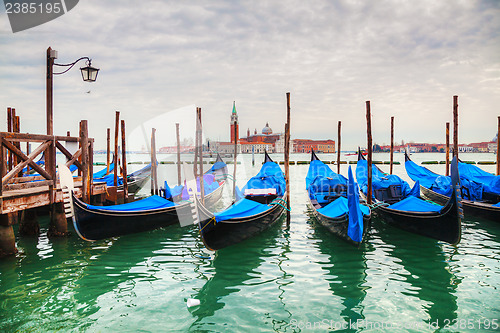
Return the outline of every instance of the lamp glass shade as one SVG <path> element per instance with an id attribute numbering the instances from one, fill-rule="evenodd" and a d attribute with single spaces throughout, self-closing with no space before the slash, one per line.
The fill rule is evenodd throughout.
<path id="1" fill-rule="evenodd" d="M 83 81 L 88 82 L 92 82 L 96 81 L 97 75 L 99 70 L 100 69 L 89 66 L 84 67 L 80 68 L 82 75 Z"/>

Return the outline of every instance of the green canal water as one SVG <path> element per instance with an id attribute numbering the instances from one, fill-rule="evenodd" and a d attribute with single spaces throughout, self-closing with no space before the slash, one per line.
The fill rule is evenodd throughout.
<path id="1" fill-rule="evenodd" d="M 69 238 L 51 239 L 47 238 L 48 218 L 40 217 L 41 235 L 37 238 L 17 237 L 18 255 L 0 261 L 0 332 L 162 332 L 179 331 L 208 332 L 234 332 L 365 331 L 414 332 L 499 331 L 500 321 L 500 223 L 468 217 L 463 221 L 461 243 L 457 246 L 451 246 L 388 226 L 375 218 L 367 241 L 358 249 L 330 234 L 310 217 L 304 185 L 308 165 L 290 166 L 292 183 L 292 207 L 290 228 L 283 219 L 272 228 L 252 239 L 214 253 L 205 250 L 195 227 L 170 226 L 163 229 L 90 243 L 80 240 L 74 232 Z M 242 157 L 237 169 L 238 185 L 242 186 L 248 176 L 255 174 L 260 166 L 262 155 L 256 155 L 256 165 L 252 167 L 250 154 Z M 159 174 L 173 184 L 176 178 L 174 165 L 161 165 Z M 414 161 L 444 160 L 444 156 L 437 154 L 413 154 Z M 463 159 L 494 160 L 494 155 L 478 154 Z M 231 183 L 228 183 L 221 207 L 230 202 Z M 395 166 L 395 172 L 407 179 L 403 164 Z M 188 308 L 186 304 L 189 298 L 200 300 L 200 305 Z M 129 160 L 146 161 L 148 155 L 133 155 Z M 291 160 L 307 160 L 309 155 L 293 155 Z M 335 155 L 319 155 L 324 160 L 335 160 Z M 376 155 L 373 160 L 389 160 L 387 155 Z M 158 155 L 159 160 L 172 159 L 169 155 Z M 403 162 L 402 154 L 396 154 L 396 160 Z M 343 164 L 342 173 L 346 174 L 347 166 Z M 282 160 L 281 156 L 274 155 L 275 160 Z M 444 166 L 435 165 L 437 172 Z"/>

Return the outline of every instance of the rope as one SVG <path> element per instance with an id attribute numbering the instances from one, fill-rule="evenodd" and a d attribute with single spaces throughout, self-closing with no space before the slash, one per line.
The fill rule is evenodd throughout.
<path id="1" fill-rule="evenodd" d="M 215 226 L 217 222 L 216 221 L 215 216 L 211 218 L 203 227 L 200 231 L 203 231 L 204 228 L 212 222 L 213 219 L 214 225 Z"/>
<path id="2" fill-rule="evenodd" d="M 384 202 L 379 202 L 381 203 L 374 203 L 370 205 L 367 204 L 367 206 L 371 208 L 371 209 L 375 209 L 381 206 L 387 207 L 390 206 L 389 204 Z"/>
<path id="3" fill-rule="evenodd" d="M 284 199 L 278 198 L 276 199 L 274 199 L 270 204 L 269 202 L 268 206 L 273 205 L 278 205 L 284 208 L 285 210 L 290 211 L 291 211 L 291 210 L 287 208 L 287 207 L 280 203 L 280 201 L 284 203 L 285 204 L 287 203 Z"/>

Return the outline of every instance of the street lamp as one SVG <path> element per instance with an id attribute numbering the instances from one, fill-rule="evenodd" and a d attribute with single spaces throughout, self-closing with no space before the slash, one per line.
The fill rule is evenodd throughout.
<path id="1" fill-rule="evenodd" d="M 52 50 L 50 46 L 47 50 L 47 65 L 46 88 L 46 101 L 47 123 L 47 135 L 53 135 L 53 76 L 63 74 L 67 72 L 77 64 L 80 60 L 86 60 L 86 66 L 81 68 L 82 77 L 83 81 L 88 82 L 95 82 L 96 80 L 99 69 L 91 66 L 91 59 L 87 57 L 82 57 L 78 59 L 72 63 L 68 64 L 58 64 L 54 63 L 54 60 L 57 59 L 58 53 L 56 50 Z M 54 66 L 65 67 L 69 67 L 61 72 L 56 73 L 55 74 L 53 70 Z"/>

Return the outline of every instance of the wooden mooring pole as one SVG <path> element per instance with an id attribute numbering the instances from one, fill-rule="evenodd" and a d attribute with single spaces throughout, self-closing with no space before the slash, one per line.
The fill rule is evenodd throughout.
<path id="1" fill-rule="evenodd" d="M 201 108 L 198 108 L 197 115 L 197 121 L 198 125 L 197 126 L 198 130 L 197 133 L 199 148 L 199 160 L 200 166 L 199 175 L 200 189 L 201 201 L 203 205 L 204 203 L 205 192 L 204 189 L 204 181 L 203 174 L 204 176 L 203 167 L 203 149 L 202 128 Z"/>
<path id="2" fill-rule="evenodd" d="M 180 153 L 181 155 L 180 148 L 180 134 L 179 123 L 176 123 L 176 130 L 177 148 L 177 169 L 178 181 L 178 185 L 181 185 L 182 180 L 181 175 L 181 158 Z"/>
<path id="3" fill-rule="evenodd" d="M 114 156 L 113 160 L 114 166 L 114 181 L 113 183 L 116 188 L 118 185 L 118 171 L 119 167 L 118 162 L 118 142 L 119 124 L 120 112 L 116 110 L 115 117 L 115 139 Z"/>
<path id="4" fill-rule="evenodd" d="M 390 174 L 393 174 L 393 164 L 394 146 L 394 116 L 391 116 L 391 136 L 390 155 Z"/>
<path id="5" fill-rule="evenodd" d="M 233 197 L 236 198 L 236 178 L 237 158 L 237 137 L 238 125 L 237 127 L 235 123 L 234 130 L 234 162 L 233 167 L 234 165 L 233 172 Z"/>
<path id="6" fill-rule="evenodd" d="M 286 92 L 287 106 L 287 121 L 285 125 L 285 168 L 286 190 L 286 218 L 287 228 L 291 227 L 290 226 L 291 215 L 290 206 L 290 181 L 289 166 L 290 144 L 290 109 L 291 111 L 290 104 L 290 92 Z"/>
<path id="7" fill-rule="evenodd" d="M 449 176 L 449 172 L 450 158 L 449 154 L 450 152 L 450 123 L 448 122 L 446 122 L 446 172 L 446 176 Z"/>
<path id="8" fill-rule="evenodd" d="M 198 145 L 199 147 L 198 138 L 198 124 L 199 126 L 198 120 L 198 116 L 197 118 L 198 112 L 198 107 L 196 107 L 196 112 L 195 123 L 196 121 L 195 128 L 195 150 L 193 166 L 193 171 L 195 180 L 197 179 L 198 175 Z"/>
<path id="9" fill-rule="evenodd" d="M 155 137 L 156 129 L 152 127 L 151 140 L 151 166 L 152 170 L 151 175 L 151 194 L 154 195 L 158 195 L 159 190 L 158 189 L 157 167 L 156 148 Z"/>
<path id="10" fill-rule="evenodd" d="M 123 178 L 124 198 L 124 203 L 128 203 L 128 188 L 127 169 L 126 148 L 125 124 L 125 120 L 121 120 L 121 127 L 122 147 L 122 164 Z"/>
<path id="11" fill-rule="evenodd" d="M 367 202 L 370 206 L 372 202 L 372 144 L 371 121 L 371 116 L 370 101 L 366 101 L 366 109 L 367 131 L 367 147 L 368 151 L 367 160 L 367 180 L 368 185 L 367 194 Z"/>
<path id="12" fill-rule="evenodd" d="M 500 175 L 500 115 L 498 118 L 497 138 L 497 152 L 496 167 L 497 165 L 496 171 L 496 175 Z"/>
<path id="13" fill-rule="evenodd" d="M 458 158 L 458 96 L 453 96 L 453 127 L 454 132 L 453 143 L 454 147 L 453 148 L 453 156 Z"/>
<path id="14" fill-rule="evenodd" d="M 106 164 L 107 166 L 106 171 L 106 175 L 109 174 L 110 170 L 110 128 L 107 128 L 107 148 L 106 152 L 107 156 L 107 160 Z"/>
<path id="15" fill-rule="evenodd" d="M 337 143 L 338 148 L 337 149 L 337 173 L 340 174 L 341 156 L 341 121 L 338 121 L 338 134 L 337 138 L 338 142 Z"/>

